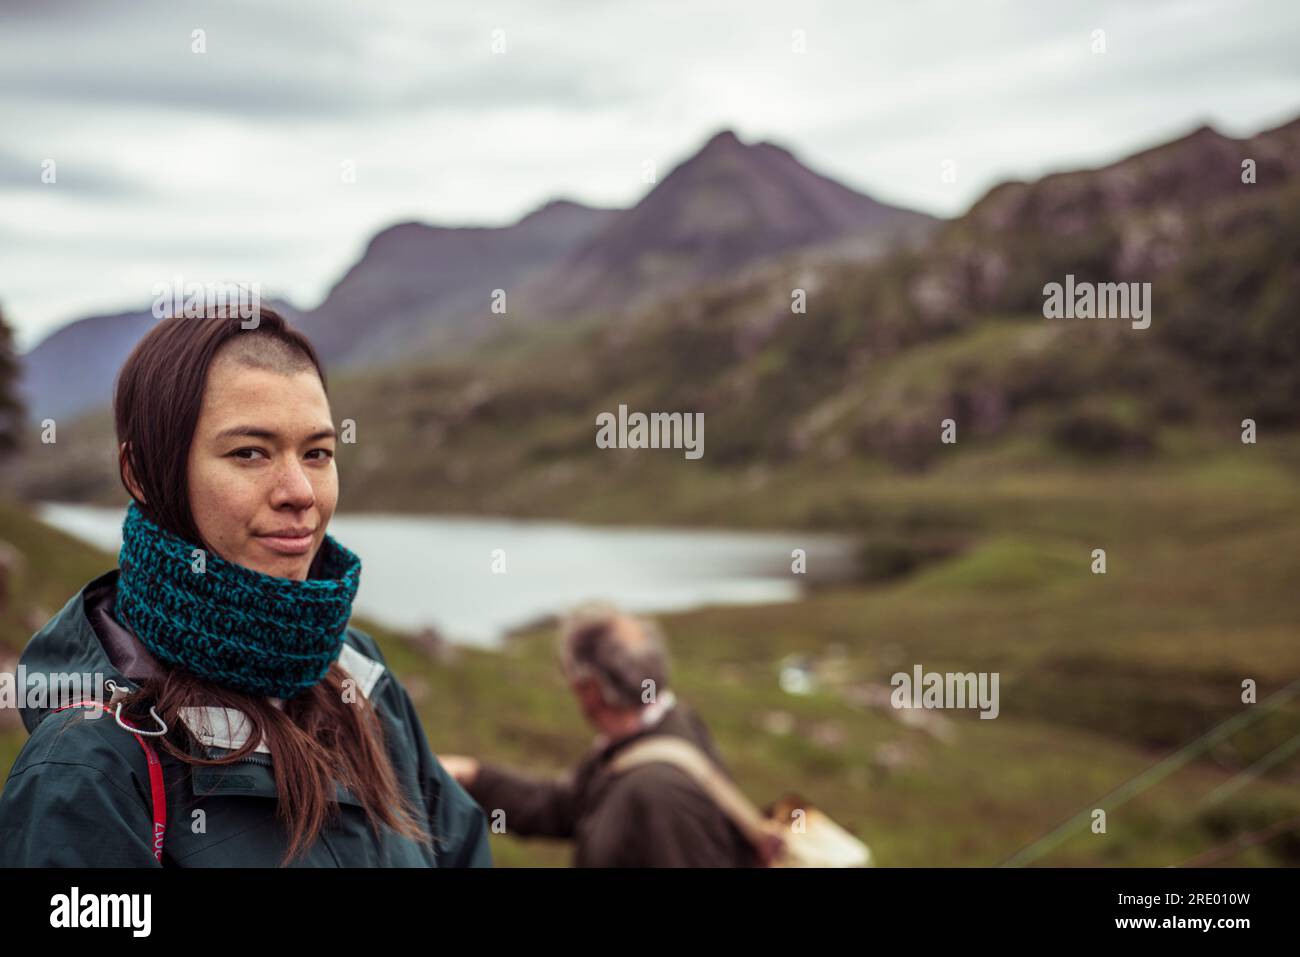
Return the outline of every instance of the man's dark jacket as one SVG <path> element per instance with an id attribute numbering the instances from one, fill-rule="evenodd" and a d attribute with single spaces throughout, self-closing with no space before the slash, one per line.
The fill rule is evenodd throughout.
<path id="1" fill-rule="evenodd" d="M 553 781 L 535 779 L 484 761 L 469 792 L 492 820 L 494 811 L 502 810 L 507 834 L 572 839 L 575 843 L 575 867 L 722 867 L 755 866 L 756 860 L 751 844 L 686 772 L 665 763 L 644 764 L 615 776 L 606 771 L 611 760 L 634 742 L 657 734 L 682 737 L 698 746 L 726 773 L 709 733 L 700 719 L 679 702 L 654 725 L 633 735 L 594 749 L 568 779 Z"/>

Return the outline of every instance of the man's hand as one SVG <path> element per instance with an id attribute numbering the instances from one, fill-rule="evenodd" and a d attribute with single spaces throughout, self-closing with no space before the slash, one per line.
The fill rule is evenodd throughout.
<path id="1" fill-rule="evenodd" d="M 435 755 L 444 768 L 458 783 L 467 788 L 472 786 L 477 777 L 479 769 L 479 761 L 474 757 L 458 755 Z"/>

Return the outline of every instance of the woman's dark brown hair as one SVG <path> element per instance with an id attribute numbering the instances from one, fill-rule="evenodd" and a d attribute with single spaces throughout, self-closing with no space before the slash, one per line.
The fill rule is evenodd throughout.
<path id="1" fill-rule="evenodd" d="M 431 839 L 397 781 L 385 744 L 383 727 L 364 695 L 344 694 L 347 675 L 336 661 L 320 684 L 286 701 L 282 712 L 266 698 L 215 685 L 177 667 L 166 667 L 127 699 L 127 711 L 143 718 L 152 702 L 170 729 L 184 729 L 177 716 L 183 707 L 214 705 L 238 709 L 248 717 L 250 734 L 244 747 L 217 759 L 190 755 L 188 746 L 162 738 L 163 749 L 188 765 L 224 765 L 249 756 L 264 738 L 271 752 L 278 797 L 278 814 L 290 839 L 283 864 L 309 849 L 328 819 L 339 814 L 334 782 L 340 782 L 361 800 L 377 835 L 382 824 L 410 838 L 427 843 Z M 175 317 L 160 321 L 133 350 L 119 373 L 114 398 L 120 477 L 129 494 L 128 473 L 142 498 L 135 498 L 144 515 L 164 529 L 205 549 L 189 504 L 188 465 L 190 447 L 200 415 L 209 369 L 224 345 L 238 344 L 231 352 L 239 361 L 285 372 L 315 371 L 325 389 L 326 377 L 312 344 L 272 309 L 261 305 L 253 328 L 233 309 L 212 310 L 199 318 Z"/>

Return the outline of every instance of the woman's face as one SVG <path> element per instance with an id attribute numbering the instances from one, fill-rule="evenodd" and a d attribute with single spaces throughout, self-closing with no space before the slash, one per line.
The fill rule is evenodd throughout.
<path id="1" fill-rule="evenodd" d="M 218 356 L 210 367 L 202 407 L 189 454 L 189 503 L 200 534 L 221 558 L 271 576 L 305 580 L 337 504 L 338 482 L 334 456 L 336 437 L 326 396 L 316 371 L 287 374 L 249 367 Z"/>

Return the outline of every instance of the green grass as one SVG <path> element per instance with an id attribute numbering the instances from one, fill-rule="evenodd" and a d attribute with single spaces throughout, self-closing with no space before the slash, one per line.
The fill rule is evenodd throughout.
<path id="1" fill-rule="evenodd" d="M 826 483 L 838 490 L 818 500 L 818 481 L 774 475 L 762 490 L 775 524 L 795 524 L 812 516 L 865 531 L 952 525 L 970 540 L 962 553 L 899 582 L 826 590 L 794 606 L 706 610 L 669 618 L 679 687 L 707 719 L 749 793 L 762 800 L 796 789 L 869 840 L 882 864 L 997 864 L 1242 709 L 1241 680 L 1254 679 L 1262 701 L 1300 675 L 1293 582 L 1300 566 L 1293 437 L 1273 450 L 1226 443 L 1208 457 L 1075 467 L 1040 461 L 1034 469 L 989 471 L 981 484 L 968 481 L 973 462 L 957 460 L 923 476 L 875 477 L 845 496 L 842 475 Z M 1300 707 L 1294 702 L 1251 725 L 1109 812 L 1107 834 L 1078 828 L 1037 861 L 1048 864 L 1181 864 L 1239 835 L 1300 813 L 1300 767 L 1292 759 L 1224 801 L 1186 818 L 1191 804 L 1300 731 Z M 946 742 L 854 705 L 849 689 L 879 683 L 918 662 L 928 670 L 999 671 L 1002 713 L 995 722 L 953 716 L 954 741 Z M 545 714 L 569 715 L 569 702 L 551 674 L 550 635 L 534 632 L 515 641 L 516 656 L 537 668 L 531 680 L 512 674 L 510 712 L 526 700 L 540 709 L 526 724 L 538 729 Z M 558 770 L 574 759 L 587 735 L 568 717 L 554 731 L 574 737 L 543 750 L 535 737 L 478 747 L 479 752 L 541 770 Z M 842 659 L 821 695 L 788 696 L 776 685 L 780 659 L 794 652 Z M 747 495 L 733 495 L 728 512 L 698 485 L 692 490 L 669 487 L 656 503 L 669 512 L 679 502 L 696 515 L 747 515 Z M 1294 836 L 1283 836 L 1223 860 L 1231 864 L 1294 864 L 1299 859 Z M 907 751 L 909 764 L 887 772 L 874 759 L 884 745 Z M 500 837 L 498 845 L 511 861 L 532 861 L 533 844 Z M 765 715 L 790 714 L 795 730 L 784 737 L 767 730 Z M 1107 548 L 1107 575 L 1091 574 L 1091 550 Z"/>

